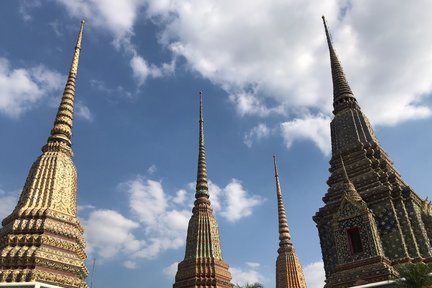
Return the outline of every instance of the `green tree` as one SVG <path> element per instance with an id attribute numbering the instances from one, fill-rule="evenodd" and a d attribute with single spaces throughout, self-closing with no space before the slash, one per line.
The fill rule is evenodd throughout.
<path id="1" fill-rule="evenodd" d="M 400 277 L 405 279 L 398 280 L 398 286 L 402 287 L 411 288 L 419 288 L 432 287 L 432 275 L 430 275 L 432 272 L 432 264 L 416 263 L 410 263 L 401 266 L 399 270 L 400 274 Z"/>
<path id="2" fill-rule="evenodd" d="M 245 286 L 241 286 L 238 284 L 234 285 L 234 288 L 264 288 L 264 287 L 261 283 L 255 282 L 257 283 L 251 284 L 247 283 Z"/>

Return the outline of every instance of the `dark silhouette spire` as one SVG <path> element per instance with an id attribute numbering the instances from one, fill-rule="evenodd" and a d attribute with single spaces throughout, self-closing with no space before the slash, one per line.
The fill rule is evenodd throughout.
<path id="1" fill-rule="evenodd" d="M 335 110 L 335 115 L 337 111 L 345 105 L 340 105 L 348 103 L 353 104 L 358 108 L 357 102 L 354 96 L 346 78 L 341 65 L 338 59 L 333 47 L 331 37 L 324 16 L 322 16 L 323 21 L 330 55 L 331 67 L 332 76 L 333 84 L 333 91 L 334 99 L 333 106 Z"/>

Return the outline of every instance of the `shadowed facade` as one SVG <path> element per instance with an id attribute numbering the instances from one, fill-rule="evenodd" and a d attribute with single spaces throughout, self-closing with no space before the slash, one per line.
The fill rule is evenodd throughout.
<path id="1" fill-rule="evenodd" d="M 362 112 L 343 72 L 341 65 L 333 48 L 329 32 L 323 16 L 324 25 L 329 49 L 333 84 L 333 111 L 334 117 L 331 123 L 332 157 L 330 161 L 330 176 L 327 182 L 329 189 L 323 198 L 324 206 L 313 216 L 318 228 L 326 276 L 326 287 L 346 287 L 396 278 L 400 275 L 397 270 L 399 264 L 414 261 L 428 262 L 432 260 L 431 239 L 432 233 L 431 208 L 429 204 L 418 196 L 402 179 L 388 156 L 379 143 L 367 118 Z"/>

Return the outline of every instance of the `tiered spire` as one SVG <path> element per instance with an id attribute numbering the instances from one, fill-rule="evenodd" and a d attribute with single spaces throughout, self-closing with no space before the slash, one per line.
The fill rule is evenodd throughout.
<path id="1" fill-rule="evenodd" d="M 323 16 L 324 26 L 329 50 L 333 83 L 334 117 L 331 122 L 332 157 L 330 161 L 330 176 L 327 182 L 329 188 L 323 199 L 325 205 L 313 216 L 318 229 L 326 274 L 326 288 L 339 288 L 398 278 L 398 264 L 412 260 L 430 262 L 432 258 L 431 246 L 432 232 L 430 225 L 432 217 L 427 211 L 420 214 L 421 199 L 403 180 L 390 159 L 379 143 L 367 118 L 362 112 L 349 86 L 333 47 L 326 23 Z"/>
<path id="2" fill-rule="evenodd" d="M 189 222 L 186 243 L 185 259 L 179 263 L 177 273 L 175 279 L 174 288 L 209 288 L 213 287 L 222 288 L 232 288 L 231 279 L 231 273 L 228 271 L 229 265 L 223 261 L 221 251 L 218 225 L 216 220 L 213 215 L 209 197 L 205 153 L 202 102 L 202 93 L 200 92 L 199 146 L 198 167 L 196 189 L 194 206 L 192 210 L 193 214 Z"/>
<path id="3" fill-rule="evenodd" d="M 69 288 L 86 288 L 85 279 L 88 273 L 84 263 L 86 258 L 83 234 L 83 229 L 76 215 L 77 174 L 72 158 L 71 140 L 72 130 L 72 117 L 75 93 L 75 85 L 84 26 L 84 21 L 82 21 L 68 78 L 51 134 L 46 145 L 42 149 L 42 154 L 32 165 L 18 203 L 13 212 L 1 222 L 3 226 L 0 231 L 0 282 L 41 282 Z"/>
<path id="4" fill-rule="evenodd" d="M 333 85 L 333 92 L 334 100 L 333 105 L 336 113 L 340 105 L 346 102 L 350 103 L 350 104 L 355 106 L 357 102 L 354 96 L 346 78 L 341 65 L 335 52 L 332 43 L 331 37 L 328 29 L 326 23 L 325 18 L 326 17 L 322 16 L 330 55 L 331 66 Z"/>
<path id="5" fill-rule="evenodd" d="M 345 150 L 349 150 L 356 146 L 377 144 L 378 141 L 372 128 L 366 116 L 361 111 L 356 99 L 353 94 L 343 71 L 342 67 L 334 50 L 329 31 L 324 16 L 322 17 L 325 30 L 330 57 L 332 78 L 333 82 L 333 113 L 335 116 L 331 124 L 332 142 L 332 149 L 333 155 L 338 155 Z"/>
<path id="6" fill-rule="evenodd" d="M 279 248 L 278 252 L 280 253 L 287 250 L 292 249 L 293 244 L 292 243 L 288 225 L 283 201 L 281 188 L 277 165 L 275 156 L 273 156 L 276 187 L 278 206 L 279 231 Z"/>
<path id="7" fill-rule="evenodd" d="M 69 146 L 71 146 L 72 127 L 73 121 L 74 102 L 75 94 L 75 87 L 79 61 L 84 25 L 85 21 L 81 20 L 81 25 L 76 44 L 72 62 L 62 98 L 58 110 L 51 133 L 50 137 L 48 139 L 48 143 L 52 143 L 54 142 L 61 141 L 65 142 Z"/>
<path id="8" fill-rule="evenodd" d="M 198 165 L 197 174 L 196 191 L 195 198 L 197 199 L 203 196 L 207 198 L 209 197 L 208 190 L 208 181 L 206 163 L 205 153 L 204 136 L 204 127 L 202 103 L 202 92 L 199 92 L 200 101 L 199 120 L 199 148 Z"/>
<path id="9" fill-rule="evenodd" d="M 276 288 L 305 288 L 306 284 L 302 268 L 298 257 L 293 246 L 290 234 L 285 210 L 284 206 L 277 165 L 275 156 L 273 156 L 274 168 L 275 173 L 276 189 L 278 205 L 279 233 L 279 244 L 278 255 L 276 263 Z"/>

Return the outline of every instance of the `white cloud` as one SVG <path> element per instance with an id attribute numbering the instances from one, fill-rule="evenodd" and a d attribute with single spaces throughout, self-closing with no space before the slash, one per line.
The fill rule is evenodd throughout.
<path id="1" fill-rule="evenodd" d="M 235 222 L 241 219 L 252 215 L 253 208 L 263 203 L 265 199 L 257 195 L 250 195 L 244 188 L 241 181 L 233 178 L 223 189 L 211 181 L 209 181 L 209 187 L 210 199 L 214 212 L 231 222 Z"/>
<path id="2" fill-rule="evenodd" d="M 172 74 L 175 68 L 174 63 L 175 62 L 171 62 L 171 64 L 163 63 L 160 67 L 153 64 L 149 65 L 143 57 L 138 55 L 134 55 L 130 61 L 130 65 L 132 69 L 134 77 L 138 80 L 138 85 L 143 85 L 148 77 L 155 78 L 159 78 L 168 75 Z"/>
<path id="3" fill-rule="evenodd" d="M 40 65 L 30 69 L 30 74 L 39 85 L 40 86 L 47 91 L 54 91 L 59 90 L 64 87 L 66 80 L 65 82 L 66 77 L 55 71 L 50 70 L 45 67 L 41 65 Z"/>
<path id="4" fill-rule="evenodd" d="M 242 218 L 249 216 L 252 214 L 253 207 L 260 205 L 263 201 L 262 197 L 255 195 L 249 195 L 247 191 L 243 187 L 240 181 L 233 179 L 231 181 L 223 190 L 226 202 L 223 209 L 220 214 L 229 221 L 233 222 L 237 221 Z"/>
<path id="5" fill-rule="evenodd" d="M 166 199 L 161 183 L 153 180 L 146 180 L 141 177 L 137 177 L 137 178 L 127 183 L 127 190 L 130 195 L 130 199 L 129 204 L 132 211 L 138 216 L 139 220 L 145 224 L 150 225 L 155 225 L 157 220 L 158 215 L 166 211 L 168 205 Z"/>
<path id="6" fill-rule="evenodd" d="M 269 136 L 271 131 L 267 126 L 267 125 L 263 123 L 259 123 L 258 125 L 252 128 L 249 132 L 244 135 L 244 139 L 243 140 L 245 144 L 249 147 L 252 147 L 252 144 L 256 141 L 260 141 L 260 140 Z"/>
<path id="7" fill-rule="evenodd" d="M 180 205 L 185 204 L 186 199 L 187 201 L 188 192 L 186 190 L 182 189 L 181 189 L 176 192 L 176 196 L 173 198 L 173 202 Z"/>
<path id="8" fill-rule="evenodd" d="M 64 82 L 64 77 L 57 72 L 50 70 L 42 65 L 26 69 L 27 68 L 12 68 L 8 60 L 0 57 L 0 113 L 13 118 L 18 118 L 24 112 L 33 108 L 50 95 L 61 90 Z"/>
<path id="9" fill-rule="evenodd" d="M 140 8 L 145 4 L 144 1 L 134 0 L 112 1 L 114 0 L 77 0 L 73 1 L 63 0 L 57 0 L 57 2 L 65 6 L 65 7 L 70 14 L 78 18 L 91 19 L 92 25 L 93 25 L 102 29 L 106 29 L 115 35 L 116 38 L 119 39 L 133 34 L 133 26 Z"/>
<path id="10" fill-rule="evenodd" d="M 113 43 L 116 48 L 121 48 L 130 58 L 130 65 L 133 75 L 139 86 L 143 85 L 148 77 L 154 78 L 158 78 L 172 74 L 175 69 L 175 62 L 174 60 L 169 63 L 161 63 L 160 65 L 150 64 L 139 54 L 136 48 L 131 41 L 131 37 L 134 36 L 134 24 L 140 12 L 146 4 L 146 1 L 140 0 L 125 0 L 121 1 L 109 0 L 78 0 L 74 1 L 62 0 L 57 0 L 58 3 L 62 4 L 71 15 L 77 18 L 89 18 L 95 27 L 112 33 L 114 39 Z"/>
<path id="11" fill-rule="evenodd" d="M 76 104 L 75 111 L 76 116 L 80 118 L 88 121 L 91 122 L 94 120 L 94 116 L 91 112 L 89 108 L 84 104 L 78 101 Z"/>
<path id="12" fill-rule="evenodd" d="M 260 267 L 260 263 L 252 262 L 246 262 L 246 264 L 247 266 L 252 268 L 256 268 Z"/>
<path id="13" fill-rule="evenodd" d="M 147 170 L 147 171 L 150 175 L 154 174 L 157 170 L 157 166 L 154 164 L 150 166 Z"/>
<path id="14" fill-rule="evenodd" d="M 265 278 L 261 273 L 255 269 L 259 267 L 259 265 L 255 267 L 251 267 L 250 265 L 246 265 L 249 267 L 245 269 L 240 268 L 230 267 L 229 269 L 232 275 L 233 279 L 232 278 L 232 283 L 237 284 L 243 286 L 249 283 L 250 284 L 257 283 L 255 282 L 261 283 L 263 282 Z M 254 263 L 257 264 L 259 263 Z"/>
<path id="15" fill-rule="evenodd" d="M 139 176 L 133 180 L 119 186 L 125 189 L 129 195 L 129 205 L 131 210 L 142 224 L 144 229 L 146 242 L 136 254 L 135 257 L 148 258 L 154 258 L 161 252 L 170 249 L 176 249 L 184 245 L 186 232 L 188 223 L 191 213 L 189 209 L 185 209 L 181 206 L 176 205 L 163 190 L 161 182 L 145 179 Z"/>
<path id="16" fill-rule="evenodd" d="M 54 32 L 58 37 L 63 36 L 63 32 L 61 30 L 61 24 L 59 20 L 55 20 L 51 22 L 48 25 L 52 28 Z"/>
<path id="17" fill-rule="evenodd" d="M 95 206 L 87 204 L 88 205 L 79 205 L 78 203 L 77 208 L 78 212 L 81 212 L 87 210 L 92 210 L 96 208 Z"/>
<path id="18" fill-rule="evenodd" d="M 193 184 L 187 184 L 189 191 L 181 189 L 176 192 L 174 197 L 167 194 L 164 190 L 160 181 L 151 180 L 139 175 L 133 179 L 119 185 L 119 189 L 126 193 L 132 215 L 128 218 L 113 210 L 93 209 L 93 206 L 80 206 L 81 211 L 88 208 L 92 209 L 87 220 L 82 221 L 86 227 L 86 237 L 89 252 L 97 254 L 105 259 L 112 258 L 117 255 L 122 255 L 128 258 L 123 264 L 126 268 L 133 269 L 136 258 L 153 259 L 166 250 L 182 248 L 185 243 L 188 223 L 192 214 L 191 209 L 194 199 Z M 212 202 L 212 206 L 217 213 L 229 221 L 234 222 L 251 215 L 254 207 L 262 203 L 263 199 L 258 196 L 249 194 L 243 187 L 240 181 L 234 179 L 223 188 L 211 182 L 209 183 Z M 248 263 L 248 267 L 256 268 L 255 263 Z"/>
<path id="19" fill-rule="evenodd" d="M 33 0 L 29 1 L 20 1 L 19 12 L 19 13 L 23 19 L 23 20 L 27 22 L 32 20 L 33 19 L 29 12 L 29 10 L 31 10 L 33 9 L 41 6 L 41 1 L 39 0 Z"/>
<path id="20" fill-rule="evenodd" d="M 120 85 L 116 87 L 110 87 L 104 82 L 100 80 L 92 79 L 89 82 L 92 88 L 93 88 L 99 91 L 104 92 L 104 95 L 115 95 L 116 97 L 121 96 L 128 99 L 132 97 L 132 93 L 128 91 L 122 86 Z"/>
<path id="21" fill-rule="evenodd" d="M 161 252 L 171 249 L 178 249 L 184 245 L 186 238 L 186 232 L 188 223 L 191 213 L 189 210 L 171 210 L 163 213 L 158 216 L 158 222 L 151 226 L 149 225 L 145 226 L 147 243 L 141 250 L 137 252 L 136 256 L 139 257 L 148 259 L 156 257 Z"/>
<path id="22" fill-rule="evenodd" d="M 283 114 L 283 107 L 281 106 L 277 107 L 269 108 L 263 103 L 256 93 L 256 91 L 249 92 L 243 91 L 238 92 L 230 92 L 232 93 L 229 97 L 230 101 L 235 104 L 236 110 L 241 116 L 252 115 L 256 115 L 262 117 L 268 116 L 273 113 L 278 114 Z"/>
<path id="23" fill-rule="evenodd" d="M 267 116 L 273 113 L 281 113 L 283 106 L 312 106 L 326 96 L 321 93 L 318 76 L 321 76 L 325 62 L 329 70 L 328 58 L 325 54 L 323 30 L 320 21 L 321 14 L 336 16 L 336 1 L 327 1 L 313 4 L 302 1 L 265 1 L 261 0 L 249 1 L 224 1 L 198 0 L 180 1 L 176 0 L 156 9 L 157 1 L 149 1 L 149 12 L 156 17 L 162 18 L 162 30 L 161 43 L 170 48 L 173 53 L 186 59 L 191 69 L 221 86 L 230 94 L 230 98 L 237 106 L 238 112 L 242 115 L 252 114 L 262 116 Z M 316 21 L 304 21 L 304 19 L 316 19 Z"/>
<path id="24" fill-rule="evenodd" d="M 432 58 L 430 54 L 432 39 L 421 37 L 428 32 L 432 32 L 432 25 L 428 12 L 432 6 L 430 1 L 419 1 L 414 4 L 401 1 L 381 1 L 378 6 L 371 0 L 348 5 L 347 1 L 330 0 L 318 3 L 298 0 L 284 1 L 270 0 L 238 1 L 234 4 L 230 1 L 193 0 L 185 1 L 175 0 L 162 2 L 151 0 L 147 12 L 157 18 L 162 29 L 161 43 L 170 48 L 173 53 L 186 59 L 191 69 L 221 86 L 228 92 L 241 115 L 254 114 L 261 116 L 271 115 L 271 109 L 266 104 L 268 99 L 273 100 L 274 106 L 296 111 L 312 108 L 327 114 L 331 109 L 331 84 L 329 59 L 320 16 L 326 14 L 338 53 L 356 93 L 365 105 L 365 109 L 377 124 L 389 125 L 407 120 L 428 117 L 432 114 L 429 107 L 421 103 L 422 98 L 432 91 L 432 81 L 429 76 L 432 71 Z M 414 18 L 418 21 L 405 21 Z M 345 9 L 346 13 L 338 14 Z"/>
<path id="25" fill-rule="evenodd" d="M 167 267 L 163 269 L 163 273 L 169 277 L 172 278 L 174 278 L 176 273 L 177 273 L 178 265 L 179 262 L 175 262 L 173 263 Z"/>
<path id="26" fill-rule="evenodd" d="M 379 1 L 367 0 L 353 3 L 346 1 L 333 0 L 316 2 L 297 0 L 286 1 L 270 0 L 239 0 L 234 3 L 230 1 L 194 0 L 127 0 L 123 1 L 103 0 L 76 1 L 56 0 L 65 6 L 71 15 L 78 17 L 90 16 L 95 27 L 111 32 L 117 44 L 130 54 L 132 72 L 140 85 L 149 77 L 163 77 L 174 72 L 176 59 L 180 57 L 186 61 L 187 67 L 225 90 L 240 116 L 255 115 L 261 117 L 268 117 L 274 114 L 285 115 L 289 113 L 302 120 L 311 113 L 329 115 L 332 108 L 330 66 L 321 15 L 326 15 L 338 54 L 354 92 L 364 110 L 375 125 L 394 125 L 407 120 L 431 117 L 432 109 L 422 101 L 432 93 L 432 81 L 429 76 L 432 72 L 432 38 L 422 36 L 432 33 L 432 19 L 428 13 L 432 8 L 432 1 L 422 0 L 413 3 L 405 1 Z M 158 40 L 163 49 L 167 48 L 171 53 L 171 64 L 150 65 L 136 50 L 132 42 L 137 19 L 149 20 L 159 27 Z M 327 149 L 321 145 L 322 152 Z"/>
<path id="27" fill-rule="evenodd" d="M 182 203 L 176 203 L 163 191 L 162 184 L 157 181 L 145 179 L 138 175 L 135 179 L 119 185 L 120 189 L 127 193 L 132 217 L 138 221 L 129 219 L 116 211 L 99 209 L 91 211 L 88 219 L 83 221 L 86 227 L 86 237 L 89 252 L 97 254 L 105 259 L 112 258 L 119 254 L 128 258 L 122 265 L 129 269 L 136 269 L 136 258 L 150 259 L 169 249 L 176 249 L 184 245 L 188 222 L 191 215 L 190 209 L 184 209 Z"/>
<path id="28" fill-rule="evenodd" d="M 132 270 L 137 269 L 137 267 L 138 267 L 136 262 L 129 260 L 127 260 L 123 262 L 123 266 L 127 268 L 127 269 L 131 269 Z"/>
<path id="29" fill-rule="evenodd" d="M 139 224 L 125 217 L 116 211 L 110 210 L 96 210 L 91 212 L 88 219 L 84 221 L 86 227 L 85 234 L 87 244 L 87 248 L 90 253 L 94 253 L 103 258 L 110 258 L 121 252 L 124 253 L 130 253 L 138 251 L 139 249 L 144 243 L 136 239 L 132 232 L 135 229 L 139 227 Z"/>
<path id="30" fill-rule="evenodd" d="M 324 265 L 322 261 L 317 261 L 319 262 L 314 262 L 305 266 L 303 269 L 307 284 L 307 287 L 312 288 L 320 288 L 324 287 L 325 281 L 325 276 Z"/>
<path id="31" fill-rule="evenodd" d="M 288 122 L 281 123 L 281 133 L 284 139 L 287 149 L 291 147 L 295 141 L 300 140 L 312 140 L 315 144 L 324 154 L 329 155 L 331 151 L 330 140 L 330 119 L 327 115 L 319 114 L 319 115 L 313 116 L 308 115 L 303 118 L 298 118 Z"/>
<path id="32" fill-rule="evenodd" d="M 221 202 L 223 201 L 222 189 L 216 184 L 209 180 L 208 182 L 210 198 L 209 198 L 211 202 L 212 207 L 215 212 L 221 211 L 222 207 L 222 203 Z M 195 183 L 191 183 L 193 184 L 188 187 L 194 189 L 195 189 Z"/>

